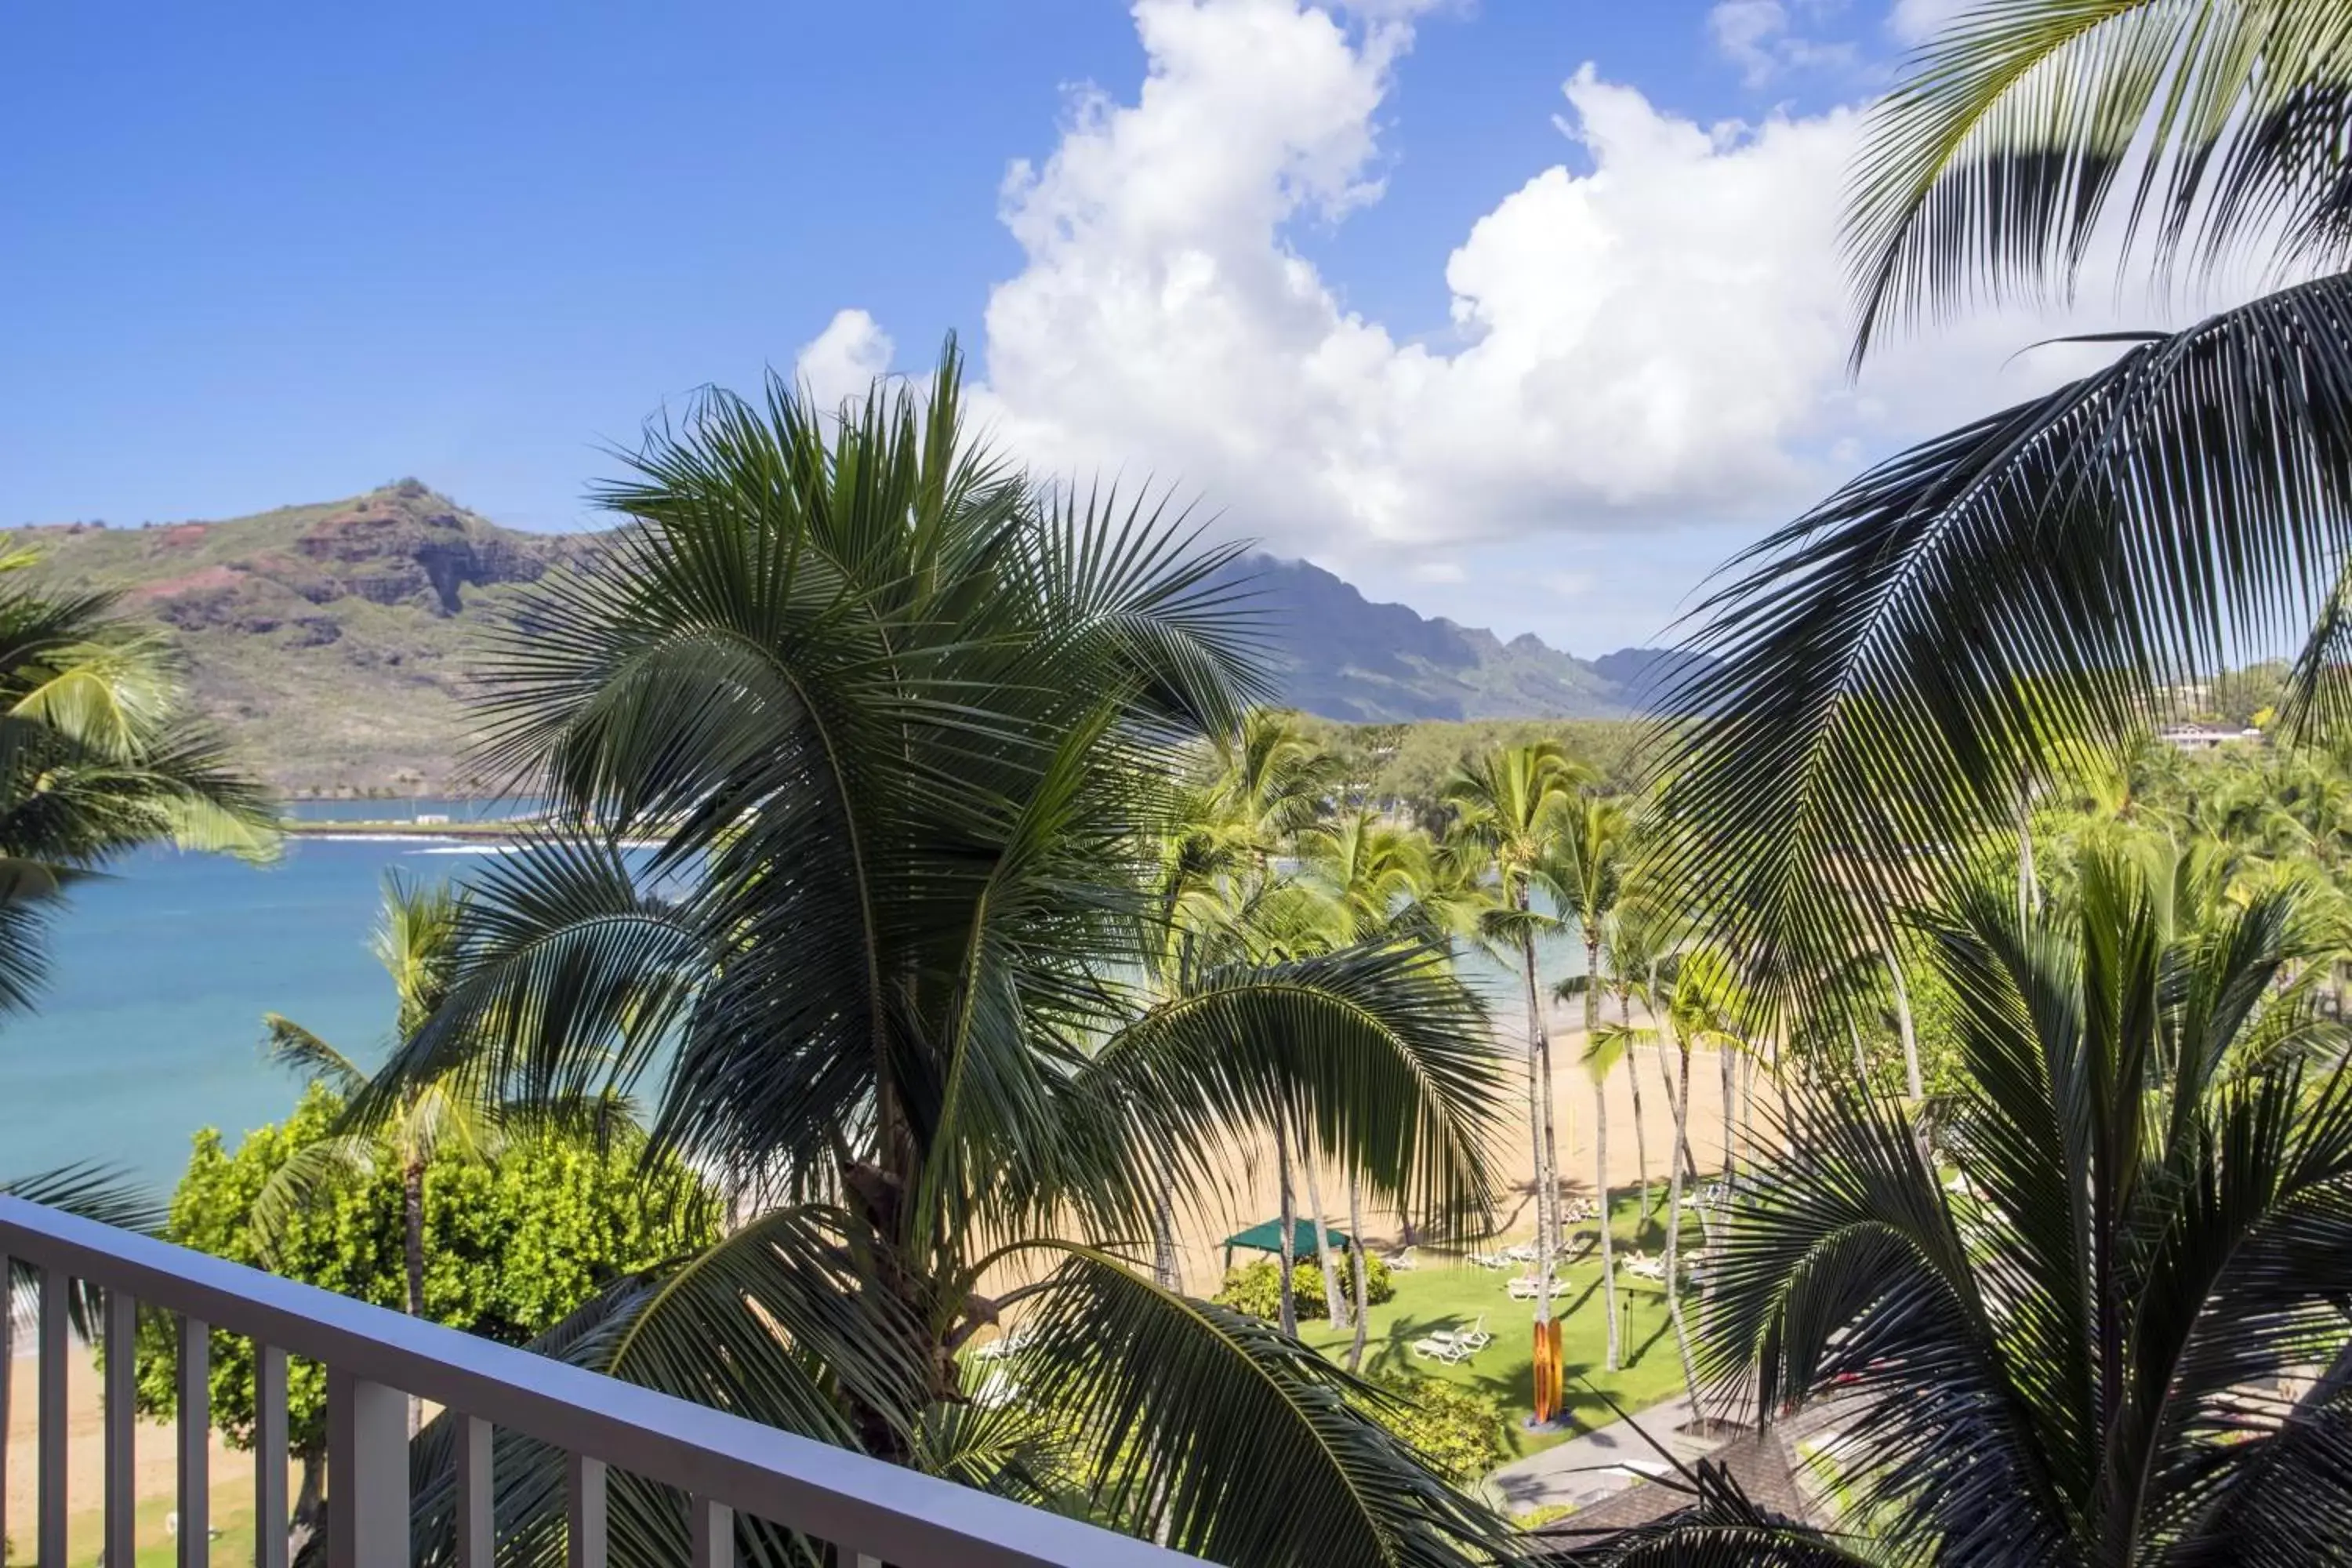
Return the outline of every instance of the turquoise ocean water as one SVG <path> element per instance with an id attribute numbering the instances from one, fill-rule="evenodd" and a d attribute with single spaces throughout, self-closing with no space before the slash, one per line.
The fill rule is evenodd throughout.
<path id="1" fill-rule="evenodd" d="M 368 1064 L 384 1050 L 393 1016 L 389 982 L 368 949 L 384 872 L 393 867 L 423 879 L 461 876 L 483 864 L 479 847 L 406 839 L 350 840 L 299 838 L 276 865 L 257 868 L 225 858 L 150 851 L 125 859 L 110 879 L 80 887 L 55 925 L 50 982 L 37 1015 L 0 1019 L 0 1178 L 82 1161 L 107 1162 L 165 1189 L 184 1167 L 194 1131 L 215 1124 L 232 1136 L 283 1115 L 299 1095 L 299 1083 L 262 1061 L 260 1016 L 274 1010 L 303 1024 Z M 407 814 L 380 802 L 305 804 L 300 815 L 352 820 Z M 415 810 L 464 812 L 466 807 L 424 801 Z"/>
<path id="2" fill-rule="evenodd" d="M 163 1191 L 178 1177 L 195 1129 L 216 1125 L 231 1138 L 287 1113 L 300 1085 L 262 1059 L 260 1016 L 273 1010 L 299 1021 L 370 1066 L 387 1049 L 394 1011 L 388 981 L 368 948 L 387 868 L 423 878 L 465 878 L 485 865 L 483 847 L 401 838 L 362 840 L 292 838 L 278 864 L 256 868 L 225 858 L 149 851 L 123 861 L 110 879 L 84 886 L 55 924 L 51 981 L 37 1015 L 0 1019 L 0 1179 L 89 1160 L 119 1166 Z M 1465 954 L 1465 973 L 1480 984 L 1501 1020 L 1516 1025 L 1520 996 L 1511 973 L 1481 955 Z M 363 821 L 419 810 L 463 814 L 467 807 L 426 801 L 395 810 L 380 802 L 305 804 L 302 816 Z M 1571 939 L 1547 942 L 1543 966 L 1548 982 L 1581 966 Z"/>

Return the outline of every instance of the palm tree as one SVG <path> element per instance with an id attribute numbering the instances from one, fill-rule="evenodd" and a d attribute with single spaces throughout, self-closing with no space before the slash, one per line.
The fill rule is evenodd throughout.
<path id="1" fill-rule="evenodd" d="M 647 1090 L 655 1144 L 718 1169 L 755 1171 L 765 1208 L 709 1250 L 611 1289 L 547 1346 L 589 1366 L 877 1456 L 1031 1498 L 1042 1488 L 1123 1528 L 1241 1565 L 1316 1560 L 1435 1564 L 1494 1544 L 1495 1525 L 1354 1405 L 1365 1394 L 1343 1371 L 1269 1326 L 1161 1288 L 1123 1249 L 1146 1234 L 1169 1175 L 1187 1205 L 1224 1190 L 1227 1150 L 1280 1125 L 1381 1199 L 1459 1233 L 1491 1208 L 1491 1101 L 1502 1076 L 1483 1011 L 1436 948 L 1391 942 L 1290 959 L 1198 952 L 1154 983 L 1165 839 L 1180 831 L 1184 778 L 1264 684 L 1219 552 L 1195 550 L 1180 519 L 1099 494 L 1040 490 L 967 438 L 952 345 L 923 394 L 886 383 L 835 420 L 780 382 L 756 405 L 715 392 L 648 441 L 604 501 L 632 521 L 583 572 L 541 584 L 492 658 L 488 766 L 548 794 L 563 831 L 498 863 L 474 889 L 451 999 L 368 1093 L 383 1101 L 462 1062 L 529 1100 L 598 1087 Z M 1018 1317 L 1017 1405 L 1052 1416 L 1017 1457 L 988 1444 L 967 1409 L 966 1346 Z M 688 1539 L 678 1500 L 631 1482 L 610 1510 L 616 1555 L 674 1562 Z M 499 1455 L 499 1487 L 524 1513 L 562 1494 L 541 1455 Z M 789 1542 L 739 1521 L 744 1553 L 785 1554 Z"/>
<path id="2" fill-rule="evenodd" d="M 114 595 L 58 592 L 31 575 L 41 557 L 0 537 L 0 1013 L 32 1007 L 46 969 L 46 921 L 70 885 L 134 848 L 153 843 L 266 858 L 276 847 L 276 816 L 266 791 L 235 766 L 224 741 L 188 704 L 176 660 L 159 635 L 117 617 Z"/>
<path id="3" fill-rule="evenodd" d="M 1252 707 L 1235 729 L 1214 738 L 1214 768 L 1198 816 L 1187 826 L 1202 843 L 1201 858 L 1226 868 L 1239 880 L 1234 895 L 1248 905 L 1278 894 L 1273 871 L 1276 858 L 1291 850 L 1297 837 L 1322 810 L 1340 772 L 1338 760 L 1316 747 L 1289 711 Z M 1284 1287 L 1279 1294 L 1279 1323 L 1285 1333 L 1296 1333 L 1296 1310 L 1289 1285 L 1295 1268 L 1296 1212 L 1291 1151 L 1297 1131 L 1277 1118 L 1273 1130 L 1278 1184 L 1279 1261 Z M 1314 1159 L 1303 1163 L 1328 1316 L 1336 1327 L 1346 1321 Z"/>
<path id="4" fill-rule="evenodd" d="M 1706 1418 L 1705 1392 L 1695 1363 L 1694 1339 L 1685 1320 L 1681 1290 L 1679 1242 L 1686 1177 L 1695 1170 L 1689 1146 L 1689 1098 L 1692 1051 L 1704 1045 L 1726 1055 L 1742 1047 L 1732 1027 L 1747 1007 L 1732 966 L 1712 948 L 1685 946 L 1687 924 L 1671 903 L 1645 889 L 1626 898 L 1619 917 L 1627 959 L 1642 961 L 1629 973 L 1629 988 L 1652 1023 L 1644 1029 L 1627 1023 L 1601 1030 L 1608 1049 L 1628 1053 L 1645 1040 L 1655 1046 L 1668 1084 L 1675 1144 L 1670 1159 L 1663 1262 L 1669 1317 L 1695 1415 Z"/>
<path id="5" fill-rule="evenodd" d="M 488 1158 L 499 1136 L 493 1111 L 479 1100 L 478 1080 L 455 1071 L 428 1083 L 404 1084 L 384 1114 L 342 1134 L 310 1144 L 286 1163 L 255 1201 L 250 1224 L 265 1257 L 273 1249 L 287 1217 L 333 1186 L 388 1166 L 402 1175 L 405 1312 L 425 1315 L 425 1181 L 428 1165 L 442 1152 Z M 393 870 L 385 876 L 383 909 L 371 946 L 393 981 L 396 1001 L 395 1041 L 414 1038 L 446 1000 L 464 896 L 446 884 L 419 882 Z M 347 1102 L 359 1097 L 369 1082 L 369 1073 L 324 1038 L 281 1015 L 264 1015 L 267 1047 L 273 1060 L 330 1088 Z"/>
<path id="6" fill-rule="evenodd" d="M 1448 830 L 1449 847 L 1459 859 L 1496 877 L 1499 906 L 1483 911 L 1481 934 L 1517 961 L 1522 973 L 1528 1037 L 1527 1055 L 1529 1132 L 1535 1178 L 1538 1285 L 1535 1319 L 1539 1347 L 1549 1342 L 1551 1328 L 1551 1266 L 1561 1242 L 1558 1217 L 1558 1173 L 1549 1044 L 1538 978 L 1536 943 L 1538 933 L 1558 927 L 1557 919 L 1533 906 L 1538 868 L 1555 854 L 1568 805 L 1591 774 L 1552 742 L 1496 751 L 1461 763 L 1444 786 L 1443 798 L 1454 816 Z"/>
<path id="7" fill-rule="evenodd" d="M 47 973 L 48 922 L 72 887 L 135 848 L 156 844 L 265 858 L 277 847 L 277 820 L 268 792 L 238 768 L 223 739 L 192 710 L 173 653 L 158 634 L 120 617 L 111 594 L 62 591 L 37 579 L 39 554 L 0 535 L 0 1016 L 33 1009 Z M 110 1167 L 82 1164 L 0 1182 L 0 1191 L 130 1229 L 155 1230 L 163 1217 L 152 1200 Z M 0 1314 L 31 1284 L 31 1273 L 20 1261 L 14 1280 L 0 1277 Z M 70 1304 L 83 1331 L 97 1322 L 85 1288 L 78 1285 Z"/>
<path id="8" fill-rule="evenodd" d="M 425 1316 L 425 1184 L 429 1167 L 438 1159 L 493 1160 L 504 1144 L 505 1131 L 499 1107 L 484 1098 L 486 1084 L 462 1065 L 429 1079 L 404 1082 L 369 1114 L 333 1136 L 305 1146 L 281 1165 L 253 1203 L 248 1223 L 261 1257 L 272 1256 L 289 1217 L 342 1186 L 388 1168 L 400 1173 L 403 1199 L 404 1312 Z M 465 897 L 446 884 L 420 882 L 393 871 L 385 876 L 382 913 L 372 946 L 393 982 L 396 1000 L 395 1041 L 414 1039 L 446 998 Z M 352 1058 L 304 1026 L 275 1013 L 264 1015 L 267 1046 L 273 1060 L 331 1089 L 347 1104 L 363 1097 L 370 1077 Z M 421 1428 L 421 1402 L 410 1400 L 410 1435 Z"/>
<path id="9" fill-rule="evenodd" d="M 1780 999 L 1822 957 L 1884 944 L 1890 910 L 1927 898 L 1989 839 L 2013 842 L 2018 797 L 2067 769 L 2069 752 L 2121 750 L 2168 713 L 2175 685 L 2305 638 L 2284 706 L 2291 732 L 2343 727 L 2352 596 L 2337 592 L 2352 534 L 2352 9 L 2330 0 L 1992 0 L 1957 14 L 1875 111 L 1853 172 L 1848 230 L 1861 310 L 1857 361 L 1903 321 L 1976 297 L 2072 287 L 2095 234 L 2123 233 L 2157 279 L 2262 251 L 2310 277 L 2180 331 L 2131 342 L 2107 368 L 1887 459 L 1739 558 L 1737 576 L 1701 605 L 1688 683 L 1668 706 L 1694 717 L 1669 740 L 1669 812 L 1685 826 L 1669 852 L 1680 868 L 1711 868 L 1709 921 Z"/>
<path id="10" fill-rule="evenodd" d="M 2293 893 L 2259 896 L 2202 933 L 2168 930 L 2161 894 L 2129 859 L 2094 852 L 2071 909 L 2019 919 L 2011 898 L 1980 885 L 1923 921 L 1935 968 L 1961 1005 L 1955 1035 L 1969 1073 L 1947 1115 L 1957 1189 L 1922 1152 L 1902 1107 L 1823 1079 L 1793 1092 L 1782 1154 L 1756 1178 L 1717 1247 L 1705 1329 L 1707 1370 L 1727 1388 L 1748 1385 L 1765 1417 L 1835 1393 L 1848 1413 L 1834 1457 L 1850 1519 L 1922 1561 L 2067 1563 L 2306 1563 L 2329 1557 L 2352 1519 L 2340 1458 L 2352 1410 L 2352 1358 L 2342 1308 L 2352 1268 L 2341 1233 L 2352 1205 L 2352 1092 L 2339 1032 L 2315 1025 L 2301 994 L 2273 988 L 2301 950 Z"/>
<path id="11" fill-rule="evenodd" d="M 1405 938 L 1417 931 L 1441 938 L 1444 931 L 1428 924 L 1420 901 L 1430 884 L 1432 862 L 1429 841 L 1421 832 L 1387 823 L 1369 808 L 1361 807 L 1300 830 L 1295 842 L 1308 872 L 1322 884 L 1333 905 L 1335 945 Z M 1349 1187 L 1353 1332 L 1348 1365 L 1351 1372 L 1360 1370 L 1368 1341 L 1368 1289 L 1359 1182 L 1350 1177 Z"/>
<path id="12" fill-rule="evenodd" d="M 1595 1165 L 1604 1309 L 1607 1316 L 1605 1366 L 1611 1372 L 1620 1368 L 1622 1351 L 1613 1259 L 1612 1221 L 1607 1159 L 1606 1073 L 1620 1057 L 1632 1072 L 1633 1054 L 1602 1045 L 1601 1020 L 1601 954 L 1609 924 L 1619 903 L 1633 819 L 1622 803 L 1588 794 L 1569 796 L 1555 838 L 1536 876 L 1554 894 L 1562 914 L 1577 921 L 1587 956 L 1583 982 L 1587 1068 L 1593 1084 Z M 1641 1136 L 1636 1087 L 1636 1137 Z M 1642 1162 L 1646 1187 L 1646 1157 Z"/>

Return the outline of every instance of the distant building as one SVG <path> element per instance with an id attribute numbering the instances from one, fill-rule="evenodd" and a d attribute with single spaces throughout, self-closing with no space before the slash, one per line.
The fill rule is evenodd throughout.
<path id="1" fill-rule="evenodd" d="M 2192 724 L 2177 724 L 2162 727 L 2157 732 L 2157 739 L 2183 752 L 2207 752 L 2225 746 L 2260 744 L 2264 737 L 2259 728 L 2236 729 Z"/>

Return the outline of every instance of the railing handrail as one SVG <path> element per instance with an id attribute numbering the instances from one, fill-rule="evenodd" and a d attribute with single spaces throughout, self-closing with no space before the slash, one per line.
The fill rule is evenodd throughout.
<path id="1" fill-rule="evenodd" d="M 621 1380 L 257 1269 L 11 1196 L 0 1195 L 0 1252 L 138 1299 L 558 1447 L 889 1563 L 946 1561 L 1000 1568 L 1176 1568 L 1198 1559 Z"/>

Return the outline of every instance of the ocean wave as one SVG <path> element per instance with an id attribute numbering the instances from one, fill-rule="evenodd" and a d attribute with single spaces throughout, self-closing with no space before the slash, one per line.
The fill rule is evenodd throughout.
<path id="1" fill-rule="evenodd" d="M 414 833 L 304 832 L 297 837 L 303 839 L 335 842 L 383 843 L 455 843 L 462 841 L 436 835 L 422 835 Z"/>

